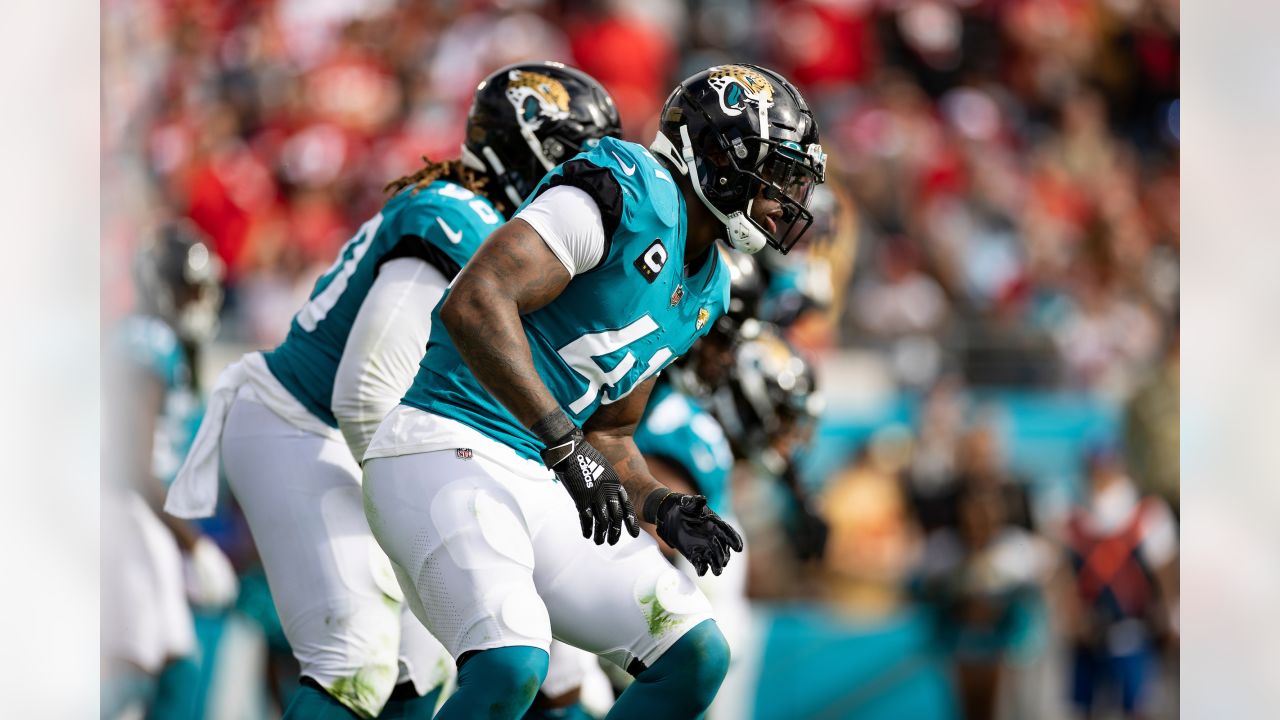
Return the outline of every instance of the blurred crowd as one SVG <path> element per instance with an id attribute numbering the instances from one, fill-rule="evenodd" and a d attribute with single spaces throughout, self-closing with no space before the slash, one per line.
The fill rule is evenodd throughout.
<path id="1" fill-rule="evenodd" d="M 927 608 L 938 629 L 928 646 L 948 659 L 956 717 L 1047 717 L 1028 659 L 1067 649 L 1055 688 L 1084 706 L 1103 676 L 1116 682 L 1117 708 L 1137 714 L 1152 660 L 1176 645 L 1176 516 L 1178 508 L 1179 40 L 1177 0 L 677 0 L 563 2 L 526 0 L 106 0 L 102 8 L 103 320 L 117 318 L 131 307 L 128 264 L 148 229 L 170 218 L 188 218 L 207 236 L 226 269 L 220 342 L 252 347 L 274 346 L 341 243 L 385 201 L 385 184 L 431 159 L 456 158 L 470 96 L 479 79 L 501 65 L 532 58 L 567 61 L 601 80 L 619 104 L 626 139 L 648 144 L 665 94 L 685 75 L 724 61 L 759 62 L 779 71 L 802 89 L 818 117 L 831 167 L 816 238 L 769 311 L 818 365 L 837 352 L 874 356 L 896 390 L 916 406 L 911 427 L 878 433 L 814 491 L 813 508 L 829 528 L 821 562 L 794 551 L 796 532 L 773 537 L 759 507 L 739 507 L 752 547 L 752 592 L 758 599 L 823 599 L 838 618 L 887 619 L 907 608 Z M 1080 438 L 1074 511 L 1040 513 L 1035 481 L 1014 469 L 995 422 L 970 397 L 985 387 L 1083 395 L 1114 409 L 1118 420 L 1111 438 Z M 852 379 L 819 373 L 828 392 Z M 260 597 L 240 601 L 268 616 Z M 746 486 L 742 503 L 761 497 Z"/>

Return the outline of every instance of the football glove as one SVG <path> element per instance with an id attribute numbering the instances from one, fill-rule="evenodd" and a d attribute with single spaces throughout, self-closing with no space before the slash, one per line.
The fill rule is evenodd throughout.
<path id="1" fill-rule="evenodd" d="M 709 569 L 718 577 L 730 559 L 730 550 L 742 552 L 743 542 L 737 531 L 707 507 L 705 496 L 699 495 L 688 495 L 660 489 L 650 493 L 644 504 L 644 520 L 655 524 L 659 538 L 678 551 L 692 563 L 700 577 Z"/>
<path id="2" fill-rule="evenodd" d="M 586 441 L 582 430 L 575 426 L 571 431 L 549 443 L 541 455 L 544 464 L 553 471 L 569 493 L 577 508 L 584 538 L 593 538 L 597 546 L 607 541 L 611 546 L 617 543 L 624 525 L 631 536 L 636 537 L 640 534 L 635 511 L 612 465 L 599 451 Z"/>

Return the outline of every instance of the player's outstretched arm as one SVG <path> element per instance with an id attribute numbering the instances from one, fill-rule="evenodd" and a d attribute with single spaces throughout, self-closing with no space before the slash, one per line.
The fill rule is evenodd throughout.
<path id="1" fill-rule="evenodd" d="M 561 293 L 571 278 L 565 267 L 531 226 L 517 218 L 507 223 L 490 235 L 456 278 L 441 308 L 441 320 L 460 354 L 480 383 L 522 423 L 530 428 L 553 411 L 559 411 L 559 405 L 536 371 L 520 316 L 545 306 Z"/>
<path id="2" fill-rule="evenodd" d="M 635 388 L 627 397 L 613 404 L 602 406 L 585 425 L 586 437 L 613 466 L 626 492 L 640 503 L 644 521 L 655 525 L 658 537 L 689 559 L 700 576 L 710 569 L 718 576 L 730 559 L 731 551 L 743 551 L 742 539 L 734 529 L 707 507 L 705 497 L 671 491 L 654 477 L 633 439 L 634 430 L 642 416 L 656 378 L 651 378 Z"/>

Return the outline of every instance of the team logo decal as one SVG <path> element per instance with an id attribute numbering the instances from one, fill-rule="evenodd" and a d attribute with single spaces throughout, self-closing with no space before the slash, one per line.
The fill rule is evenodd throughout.
<path id="1" fill-rule="evenodd" d="M 704 327 L 708 320 L 710 314 L 707 308 L 704 307 L 699 309 L 694 329 L 699 331 Z"/>
<path id="2" fill-rule="evenodd" d="M 652 284 L 665 265 L 668 257 L 668 253 L 660 238 L 656 240 L 645 250 L 643 254 L 634 261 L 634 265 L 640 272 L 647 282 Z"/>
<path id="3" fill-rule="evenodd" d="M 726 65 L 713 68 L 709 76 L 709 84 L 717 91 L 721 109 L 725 114 L 732 117 L 740 115 L 748 105 L 752 105 L 759 111 L 772 107 L 774 90 L 771 84 L 763 74 L 754 69 L 738 65 Z"/>
<path id="4" fill-rule="evenodd" d="M 570 96 L 568 92 L 558 80 L 541 73 L 513 70 L 509 73 L 506 95 L 514 107 L 520 126 L 535 130 L 540 128 L 545 119 L 561 120 L 569 117 Z"/>

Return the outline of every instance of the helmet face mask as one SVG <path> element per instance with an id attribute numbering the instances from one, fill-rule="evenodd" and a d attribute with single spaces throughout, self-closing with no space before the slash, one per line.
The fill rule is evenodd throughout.
<path id="1" fill-rule="evenodd" d="M 815 219 L 807 207 L 814 189 L 823 181 L 824 167 L 811 165 L 791 141 L 753 139 L 743 142 L 744 148 L 752 145 L 763 146 L 754 153 L 748 148 L 748 158 L 754 154 L 762 158 L 753 168 L 739 168 L 735 161 L 735 170 L 753 180 L 758 191 L 765 199 L 777 202 L 782 207 L 782 216 L 772 220 L 776 227 L 770 234 L 763 227 L 759 228 L 771 237 L 770 244 L 785 255 L 809 229 Z M 759 225 L 749 211 L 755 199 L 748 202 L 747 219 Z"/>
<path id="2" fill-rule="evenodd" d="M 691 179 L 695 191 L 706 205 L 726 226 L 732 247 L 751 254 L 769 245 L 785 254 L 800 240 L 814 220 L 806 206 L 814 188 L 825 180 L 825 160 L 812 114 L 797 90 L 776 73 L 753 65 L 715 66 L 686 80 L 670 95 L 662 111 L 660 128 L 651 150 L 666 157 Z M 770 214 L 767 228 L 751 214 L 759 198 L 778 203 L 782 216 Z"/>

